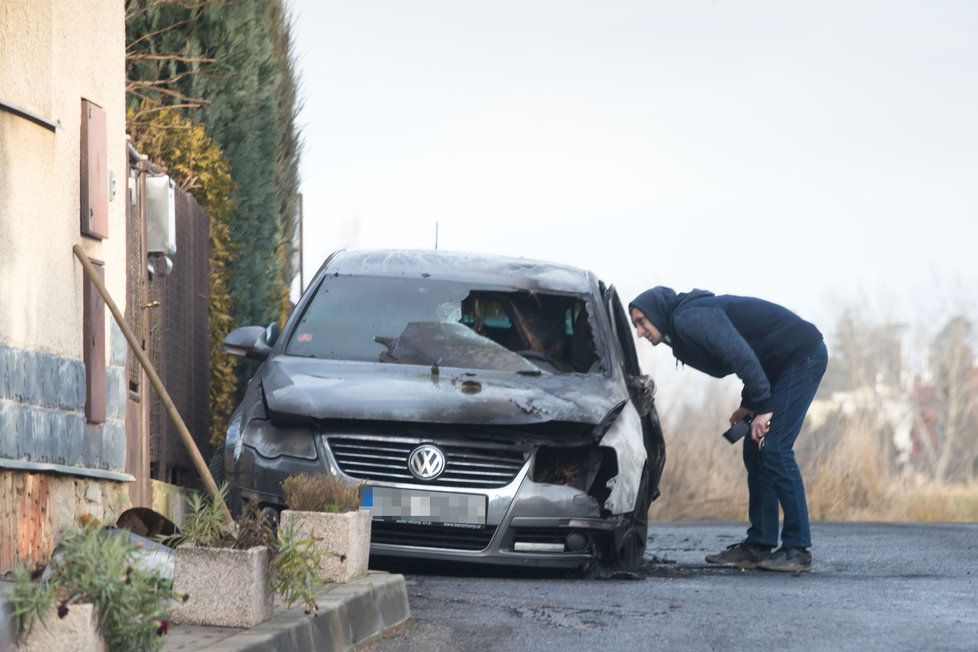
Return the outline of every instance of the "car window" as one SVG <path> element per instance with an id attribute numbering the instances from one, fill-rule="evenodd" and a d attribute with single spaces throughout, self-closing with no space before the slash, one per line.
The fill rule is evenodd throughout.
<path id="1" fill-rule="evenodd" d="M 634 338 L 630 322 L 618 296 L 616 289 L 612 286 L 604 293 L 608 300 L 609 312 L 611 316 L 624 359 L 625 370 L 628 375 L 639 375 L 640 372 Z"/>
<path id="2" fill-rule="evenodd" d="M 584 373 L 601 370 L 590 321 L 586 296 L 520 291 L 507 291 L 460 282 L 426 278 L 392 278 L 365 276 L 334 276 L 325 278 L 292 333 L 285 352 L 290 355 L 343 360 L 446 366 L 517 372 Z"/>

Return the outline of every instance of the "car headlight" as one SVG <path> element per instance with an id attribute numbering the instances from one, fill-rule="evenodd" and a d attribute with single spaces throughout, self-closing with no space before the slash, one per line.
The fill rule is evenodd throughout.
<path id="1" fill-rule="evenodd" d="M 315 443 L 311 430 L 307 428 L 274 426 L 269 421 L 251 420 L 244 430 L 242 440 L 244 444 L 253 448 L 261 455 L 268 458 L 275 458 L 283 455 L 291 457 L 313 460 L 317 458 Z"/>

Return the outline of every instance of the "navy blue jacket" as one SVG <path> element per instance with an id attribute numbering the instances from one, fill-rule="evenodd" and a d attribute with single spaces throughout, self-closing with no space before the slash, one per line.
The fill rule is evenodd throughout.
<path id="1" fill-rule="evenodd" d="M 792 363 L 811 353 L 822 340 L 822 335 L 816 327 L 782 306 L 756 298 L 727 295 L 717 296 L 702 289 L 676 295 L 670 288 L 660 286 L 642 293 L 629 305 L 639 309 L 660 331 L 680 362 L 718 378 L 734 373 L 744 382 L 741 406 L 758 413 L 771 412 L 771 383 Z"/>

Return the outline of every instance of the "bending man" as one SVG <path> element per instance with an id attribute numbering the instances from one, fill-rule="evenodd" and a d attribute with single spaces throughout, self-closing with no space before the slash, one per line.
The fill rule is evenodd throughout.
<path id="1" fill-rule="evenodd" d="M 730 424 L 752 416 L 750 435 L 744 438 L 743 457 L 747 472 L 750 526 L 745 540 L 705 559 L 710 563 L 741 568 L 807 573 L 811 568 L 811 541 L 807 505 L 802 477 L 792 449 L 827 365 L 827 353 L 821 334 L 816 327 L 783 307 L 760 299 L 727 295 L 716 296 L 700 289 L 678 295 L 670 288 L 659 286 L 642 293 L 629 305 L 631 318 L 639 336 L 648 340 L 654 346 L 665 341 L 679 362 L 718 378 L 734 373 L 744 382 L 741 404 L 730 417 Z M 780 548 L 772 552 L 778 545 L 779 502 L 784 513 Z"/>

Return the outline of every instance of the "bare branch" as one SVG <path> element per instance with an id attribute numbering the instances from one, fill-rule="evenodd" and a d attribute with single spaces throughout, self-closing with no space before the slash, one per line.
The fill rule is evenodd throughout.
<path id="1" fill-rule="evenodd" d="M 153 0 L 143 7 L 132 10 L 128 9 L 132 3 L 128 1 L 126 3 L 126 11 L 125 20 L 129 20 L 158 7 L 166 5 L 174 5 L 181 6 L 184 10 L 193 11 L 213 3 L 224 1 L 222 0 L 194 0 L 188 3 L 187 0 Z"/>
<path id="2" fill-rule="evenodd" d="M 198 56 L 184 56 L 176 53 L 166 54 L 132 53 L 128 55 L 128 59 L 132 61 L 176 61 L 186 63 L 215 63 L 217 58 Z"/>
<path id="3" fill-rule="evenodd" d="M 136 81 L 127 83 L 126 91 L 145 99 L 145 95 L 138 93 L 137 89 L 146 91 L 150 91 L 168 96 L 187 103 L 192 103 L 194 107 L 198 107 L 210 104 L 210 102 L 201 98 L 193 98 L 174 90 L 162 87 L 154 86 L 151 81 L 150 83 Z"/>
<path id="4" fill-rule="evenodd" d="M 193 18 L 183 19 L 168 26 L 143 35 L 138 38 L 126 46 L 126 53 L 131 52 L 132 48 L 141 42 L 182 26 L 188 24 L 194 20 Z"/>
<path id="5" fill-rule="evenodd" d="M 127 84 L 126 92 L 134 96 L 139 98 L 145 102 L 154 106 L 157 107 L 161 106 L 161 102 L 157 99 L 146 95 L 136 90 L 135 87 L 131 87 Z M 138 111 L 136 115 L 139 115 Z"/>
<path id="6" fill-rule="evenodd" d="M 185 71 L 169 78 L 156 80 L 129 80 L 127 83 L 127 89 L 130 85 L 132 86 L 148 88 L 158 86 L 164 86 L 178 81 L 184 78 L 198 74 L 194 71 Z"/>
<path id="7" fill-rule="evenodd" d="M 158 104 L 151 108 L 142 109 L 133 115 L 132 122 L 139 122 L 143 116 L 160 111 L 169 110 L 174 110 L 184 108 L 188 108 L 193 109 L 200 108 L 199 105 L 191 103 L 178 103 L 165 105 L 156 103 Z M 152 99 L 134 92 L 132 94 L 145 100 L 148 102 L 153 102 Z"/>

